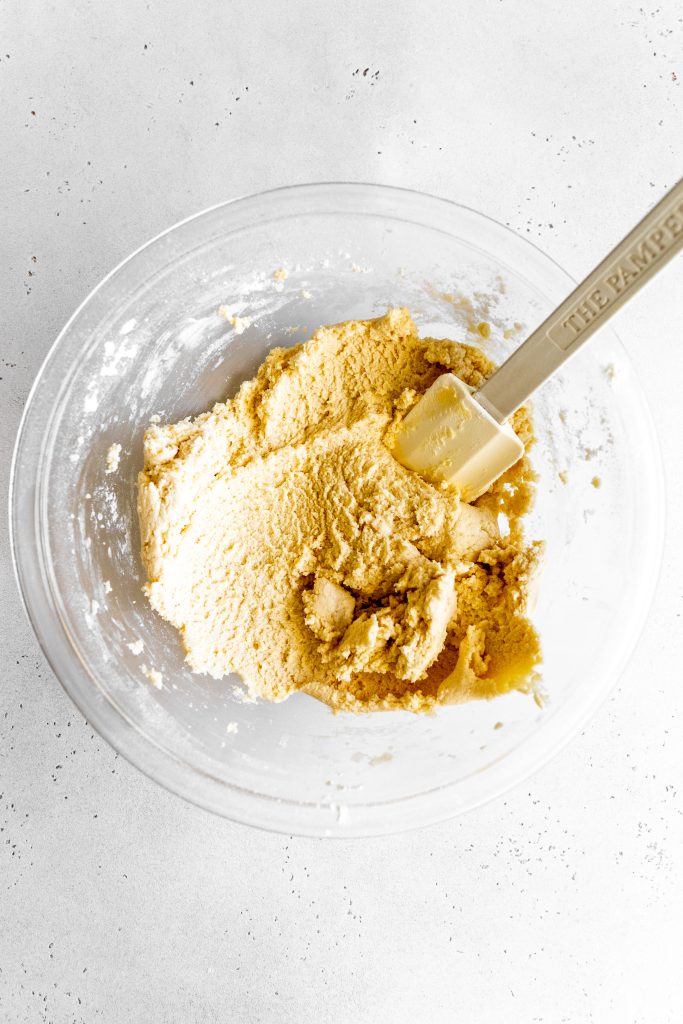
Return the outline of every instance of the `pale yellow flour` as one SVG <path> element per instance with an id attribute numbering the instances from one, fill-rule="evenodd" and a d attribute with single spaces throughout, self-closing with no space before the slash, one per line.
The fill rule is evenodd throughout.
<path id="1" fill-rule="evenodd" d="M 538 638 L 526 616 L 530 582 L 540 558 L 540 544 L 525 545 L 519 523 L 530 502 L 533 474 L 525 457 L 472 506 L 459 501 L 456 491 L 429 483 L 399 465 L 384 443 L 394 425 L 442 371 L 450 370 L 475 387 L 492 371 L 492 363 L 477 349 L 448 340 L 420 339 L 407 310 L 392 309 L 382 318 L 321 328 L 305 345 L 271 351 L 254 379 L 243 384 L 235 398 L 192 420 L 149 427 L 145 437 L 145 464 L 139 476 L 139 514 L 151 605 L 179 629 L 191 668 L 219 678 L 235 670 L 255 696 L 278 701 L 301 689 L 342 710 L 363 711 L 402 707 L 416 711 L 531 686 L 540 657 Z M 529 419 L 520 411 L 513 425 L 527 445 L 531 439 Z M 500 512 L 509 519 L 509 535 L 500 537 Z"/>

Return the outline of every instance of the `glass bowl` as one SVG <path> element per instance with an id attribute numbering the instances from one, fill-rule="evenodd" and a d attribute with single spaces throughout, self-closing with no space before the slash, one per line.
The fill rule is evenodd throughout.
<path id="1" fill-rule="evenodd" d="M 48 660 L 74 703 L 116 750 L 165 787 L 232 820 L 285 832 L 313 835 L 371 835 L 433 823 L 487 801 L 530 774 L 577 731 L 618 679 L 640 633 L 655 586 L 662 546 L 663 490 L 657 443 L 638 381 L 616 337 L 606 330 L 534 399 L 539 500 L 528 522 L 528 536 L 548 541 L 535 618 L 543 642 L 545 707 L 518 693 L 420 716 L 397 712 L 360 716 L 338 714 L 300 693 L 281 704 L 247 703 L 237 677 L 218 681 L 188 672 L 175 630 L 152 611 L 143 595 L 136 504 L 136 475 L 142 464 L 142 434 L 153 415 L 170 422 L 205 410 L 253 374 L 270 348 L 303 340 L 321 323 L 379 315 L 390 305 L 409 306 L 422 333 L 480 342 L 494 359 L 502 360 L 572 287 L 572 279 L 537 248 L 485 216 L 448 201 L 406 190 L 363 184 L 318 184 L 283 189 L 222 204 L 169 229 L 123 262 L 85 300 L 56 340 L 31 391 L 16 444 L 12 474 L 11 521 L 15 565 L 28 614 Z M 216 312 L 221 304 L 252 322 L 239 334 Z M 119 468 L 107 473 L 107 453 L 113 444 L 121 445 Z M 161 672 L 163 688 L 151 686 L 142 666 Z M 476 331 L 480 321 L 491 325 L 490 338 Z"/>

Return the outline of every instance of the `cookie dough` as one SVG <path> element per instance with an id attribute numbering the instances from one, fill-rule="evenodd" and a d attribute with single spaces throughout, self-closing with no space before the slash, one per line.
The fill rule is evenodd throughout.
<path id="1" fill-rule="evenodd" d="M 524 543 L 520 522 L 531 501 L 533 474 L 526 456 L 473 505 L 460 502 L 456 490 L 433 485 L 399 465 L 384 443 L 402 416 L 446 369 L 476 387 L 494 367 L 480 350 L 449 340 L 420 339 L 407 309 L 391 309 L 382 318 L 321 327 L 305 345 L 271 351 L 254 379 L 243 384 L 235 398 L 196 418 L 169 425 L 150 425 L 145 436 L 145 460 L 138 484 L 142 555 L 149 581 L 145 589 L 153 608 L 179 629 L 191 669 L 218 677 L 236 671 L 254 695 L 277 702 L 302 689 L 340 710 L 361 711 L 400 708 L 416 711 L 533 686 L 540 653 L 538 638 L 526 615 L 530 585 L 540 559 L 541 545 Z M 532 438 L 528 416 L 521 410 L 512 424 L 527 446 Z"/>

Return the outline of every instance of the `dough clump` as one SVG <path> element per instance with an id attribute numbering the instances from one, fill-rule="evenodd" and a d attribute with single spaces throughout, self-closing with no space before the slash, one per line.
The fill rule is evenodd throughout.
<path id="1" fill-rule="evenodd" d="M 420 339 L 407 309 L 391 309 L 381 318 L 321 327 L 306 344 L 271 351 L 253 379 L 243 384 L 236 397 L 197 417 L 168 425 L 152 424 L 145 434 L 145 463 L 138 482 L 138 503 L 147 594 L 153 607 L 179 630 L 191 669 L 218 677 L 237 671 L 254 695 L 277 702 L 302 689 L 340 710 L 365 711 L 399 708 L 425 712 L 440 704 L 494 696 L 512 689 L 532 690 L 541 647 L 527 615 L 530 588 L 543 546 L 524 542 L 520 523 L 533 494 L 533 473 L 526 456 L 473 505 L 459 501 L 457 491 L 430 483 L 398 464 L 385 445 L 394 426 L 441 373 L 451 370 L 471 386 L 479 386 L 494 366 L 480 350 L 449 340 Z M 522 409 L 512 423 L 527 447 L 533 439 L 529 417 Z"/>

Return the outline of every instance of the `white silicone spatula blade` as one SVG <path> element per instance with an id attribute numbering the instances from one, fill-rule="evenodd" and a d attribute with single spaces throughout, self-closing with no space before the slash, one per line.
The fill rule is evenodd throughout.
<path id="1" fill-rule="evenodd" d="M 463 499 L 470 502 L 487 490 L 495 480 L 520 458 L 525 448 L 506 421 L 563 363 L 664 265 L 683 247 L 683 181 L 679 181 L 477 392 L 473 392 L 453 374 L 442 374 L 404 418 L 394 436 L 392 451 L 399 462 L 431 480 L 456 485 Z"/>
<path id="2" fill-rule="evenodd" d="M 402 464 L 434 482 L 446 482 L 457 487 L 464 502 L 473 500 L 489 487 L 491 468 L 495 468 L 498 477 L 524 454 L 524 445 L 508 424 L 501 425 L 478 404 L 467 385 L 454 375 L 448 373 L 440 376 L 402 421 L 393 446 L 393 454 Z"/>

